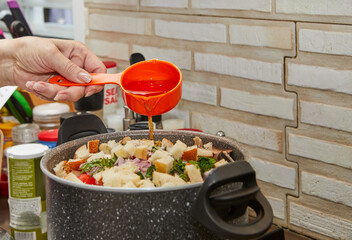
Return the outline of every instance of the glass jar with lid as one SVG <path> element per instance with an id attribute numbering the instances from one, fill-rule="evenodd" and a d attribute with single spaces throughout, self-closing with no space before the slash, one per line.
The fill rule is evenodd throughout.
<path id="1" fill-rule="evenodd" d="M 39 105 L 33 108 L 33 118 L 34 122 L 38 124 L 41 130 L 43 130 L 59 128 L 60 124 L 60 116 L 63 114 L 67 113 L 71 110 L 70 109 L 68 105 L 63 103 L 47 103 L 49 104 L 45 104 Z"/>
<path id="2" fill-rule="evenodd" d="M 32 123 L 29 123 L 25 124 L 21 124 L 13 127 L 12 130 L 12 140 L 14 145 L 29 143 L 34 143 L 38 142 L 38 135 L 40 131 L 40 128 L 38 124 Z"/>

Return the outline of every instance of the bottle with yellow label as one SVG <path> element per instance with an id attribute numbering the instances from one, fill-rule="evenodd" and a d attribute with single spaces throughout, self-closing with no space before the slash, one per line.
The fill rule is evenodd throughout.
<path id="1" fill-rule="evenodd" d="M 25 239 L 28 240 L 43 240 L 47 239 L 46 214 L 45 183 L 43 174 L 40 168 L 40 161 L 42 157 L 48 150 L 48 146 L 42 144 L 35 143 L 31 144 L 21 144 L 8 148 L 7 154 L 9 177 L 9 199 L 10 221 L 11 233 L 15 240 Z"/>

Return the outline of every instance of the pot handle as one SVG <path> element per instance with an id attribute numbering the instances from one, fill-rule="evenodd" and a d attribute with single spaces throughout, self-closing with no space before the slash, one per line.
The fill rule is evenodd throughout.
<path id="1" fill-rule="evenodd" d="M 100 134 L 108 132 L 104 124 L 101 119 L 97 116 L 93 114 L 87 113 L 81 113 L 83 114 L 73 116 L 68 118 L 63 121 L 61 125 L 58 133 L 58 137 L 57 146 L 66 142 L 80 138 L 93 135 Z"/>
<path id="2" fill-rule="evenodd" d="M 255 173 L 253 169 L 248 162 L 241 160 L 226 165 L 213 170 L 205 180 L 199 192 L 192 209 L 192 216 L 203 225 L 216 234 L 228 238 L 248 239 L 260 236 L 268 230 L 272 224 L 273 216 L 272 208 L 267 200 L 261 192 L 256 182 Z M 246 213 L 247 207 L 251 207 L 256 212 L 256 217 L 248 223 L 242 224 L 234 224 L 230 223 L 225 219 L 234 219 Z M 234 187 L 230 185 L 224 186 L 233 183 L 242 184 L 241 188 Z M 219 187 L 223 187 L 220 193 L 215 193 Z"/>

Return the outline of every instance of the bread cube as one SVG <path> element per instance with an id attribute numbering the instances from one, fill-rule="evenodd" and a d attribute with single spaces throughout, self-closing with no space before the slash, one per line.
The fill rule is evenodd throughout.
<path id="1" fill-rule="evenodd" d="M 97 153 L 96 153 L 90 156 L 87 160 L 87 162 L 89 162 L 95 159 L 100 159 L 106 157 L 105 153 L 103 152 L 99 152 Z"/>
<path id="2" fill-rule="evenodd" d="M 86 162 L 86 159 L 70 159 L 67 163 L 70 169 L 75 170 L 77 171 L 81 165 L 82 164 Z"/>
<path id="3" fill-rule="evenodd" d="M 86 159 L 91 155 L 86 145 L 83 145 L 77 149 L 74 155 L 74 159 Z"/>
<path id="4" fill-rule="evenodd" d="M 174 158 L 175 159 L 177 160 L 181 158 L 183 154 L 187 147 L 187 145 L 179 140 L 177 140 L 174 146 L 170 149 L 170 153 Z"/>
<path id="5" fill-rule="evenodd" d="M 69 172 L 68 170 L 67 172 L 68 165 L 66 160 L 59 162 L 53 169 L 56 175 L 57 176 L 61 178 L 62 178 L 66 177 Z"/>
<path id="6" fill-rule="evenodd" d="M 156 151 L 155 151 L 148 160 L 150 162 L 153 164 L 155 164 L 155 162 L 157 159 L 166 158 L 172 158 L 170 154 L 169 153 L 169 152 L 164 151 L 160 149 Z"/>
<path id="7" fill-rule="evenodd" d="M 137 159 L 138 158 L 142 159 L 147 160 L 148 151 L 147 146 L 146 146 L 142 145 L 144 146 L 139 146 L 135 148 L 135 152 L 134 155 Z"/>
<path id="8" fill-rule="evenodd" d="M 161 145 L 166 151 L 170 151 L 171 149 L 174 145 L 171 141 L 165 138 L 163 138 L 161 144 Z"/>
<path id="9" fill-rule="evenodd" d="M 104 152 L 106 154 L 111 154 L 111 147 L 106 143 L 101 143 L 99 147 L 99 150 Z"/>
<path id="10" fill-rule="evenodd" d="M 173 166 L 174 159 L 171 157 L 164 157 L 166 158 L 161 158 L 156 160 L 155 163 L 156 171 L 164 173 L 170 173 L 170 171 Z"/>
<path id="11" fill-rule="evenodd" d="M 78 183 L 82 183 L 83 185 L 83 183 L 75 174 L 71 173 L 67 174 L 64 178 L 64 179 L 74 182 Z"/>
<path id="12" fill-rule="evenodd" d="M 155 188 L 155 186 L 151 180 L 149 179 L 142 179 L 144 180 L 140 180 L 137 185 L 139 188 Z"/>
<path id="13" fill-rule="evenodd" d="M 213 157 L 213 152 L 210 150 L 205 149 L 201 148 L 198 148 L 198 152 L 197 150 L 198 156 L 209 157 Z"/>
<path id="14" fill-rule="evenodd" d="M 128 158 L 129 156 L 129 154 L 124 147 L 125 146 L 119 145 L 117 145 L 117 146 L 111 149 L 111 153 L 116 155 L 117 157 Z"/>
<path id="15" fill-rule="evenodd" d="M 154 185 L 158 187 L 174 186 L 183 185 L 187 183 L 179 177 L 178 176 L 174 176 L 164 173 L 162 173 L 155 171 L 153 173 L 153 181 Z"/>
<path id="16" fill-rule="evenodd" d="M 215 168 L 225 165 L 228 163 L 225 159 L 221 159 L 221 160 L 217 162 L 214 164 Z"/>
<path id="17" fill-rule="evenodd" d="M 134 156 L 136 147 L 135 146 L 135 142 L 131 141 L 129 141 L 123 146 L 126 151 L 127 152 L 129 156 Z"/>
<path id="18" fill-rule="evenodd" d="M 203 182 L 203 179 L 201 175 L 200 169 L 198 168 L 193 164 L 187 164 L 185 167 L 185 172 L 189 178 L 191 183 L 194 183 Z"/>
<path id="19" fill-rule="evenodd" d="M 187 147 L 182 156 L 182 159 L 186 161 L 191 161 L 189 160 L 197 161 L 198 152 L 197 149 L 198 149 L 196 145 L 189 147 Z"/>
<path id="20" fill-rule="evenodd" d="M 99 149 L 99 140 L 91 140 L 93 141 L 89 141 L 88 144 L 89 153 L 98 153 Z"/>

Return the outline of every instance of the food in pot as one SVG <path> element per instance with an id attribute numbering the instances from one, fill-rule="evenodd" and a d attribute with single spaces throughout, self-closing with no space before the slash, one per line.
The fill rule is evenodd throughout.
<path id="1" fill-rule="evenodd" d="M 188 146 L 179 139 L 174 143 L 165 138 L 160 141 L 141 139 L 136 140 L 126 137 L 118 142 L 111 140 L 106 143 L 99 143 L 99 140 L 90 141 L 76 150 L 73 159 L 65 160 L 57 164 L 53 170 L 57 176 L 77 183 L 97 185 L 112 187 L 135 188 L 147 188 L 176 186 L 185 184 L 202 182 L 210 171 L 215 168 L 224 165 L 229 161 L 233 161 L 229 154 L 231 150 L 224 151 L 214 148 L 211 142 L 203 145 L 202 140 L 198 137 L 194 137 L 194 146 Z"/>

